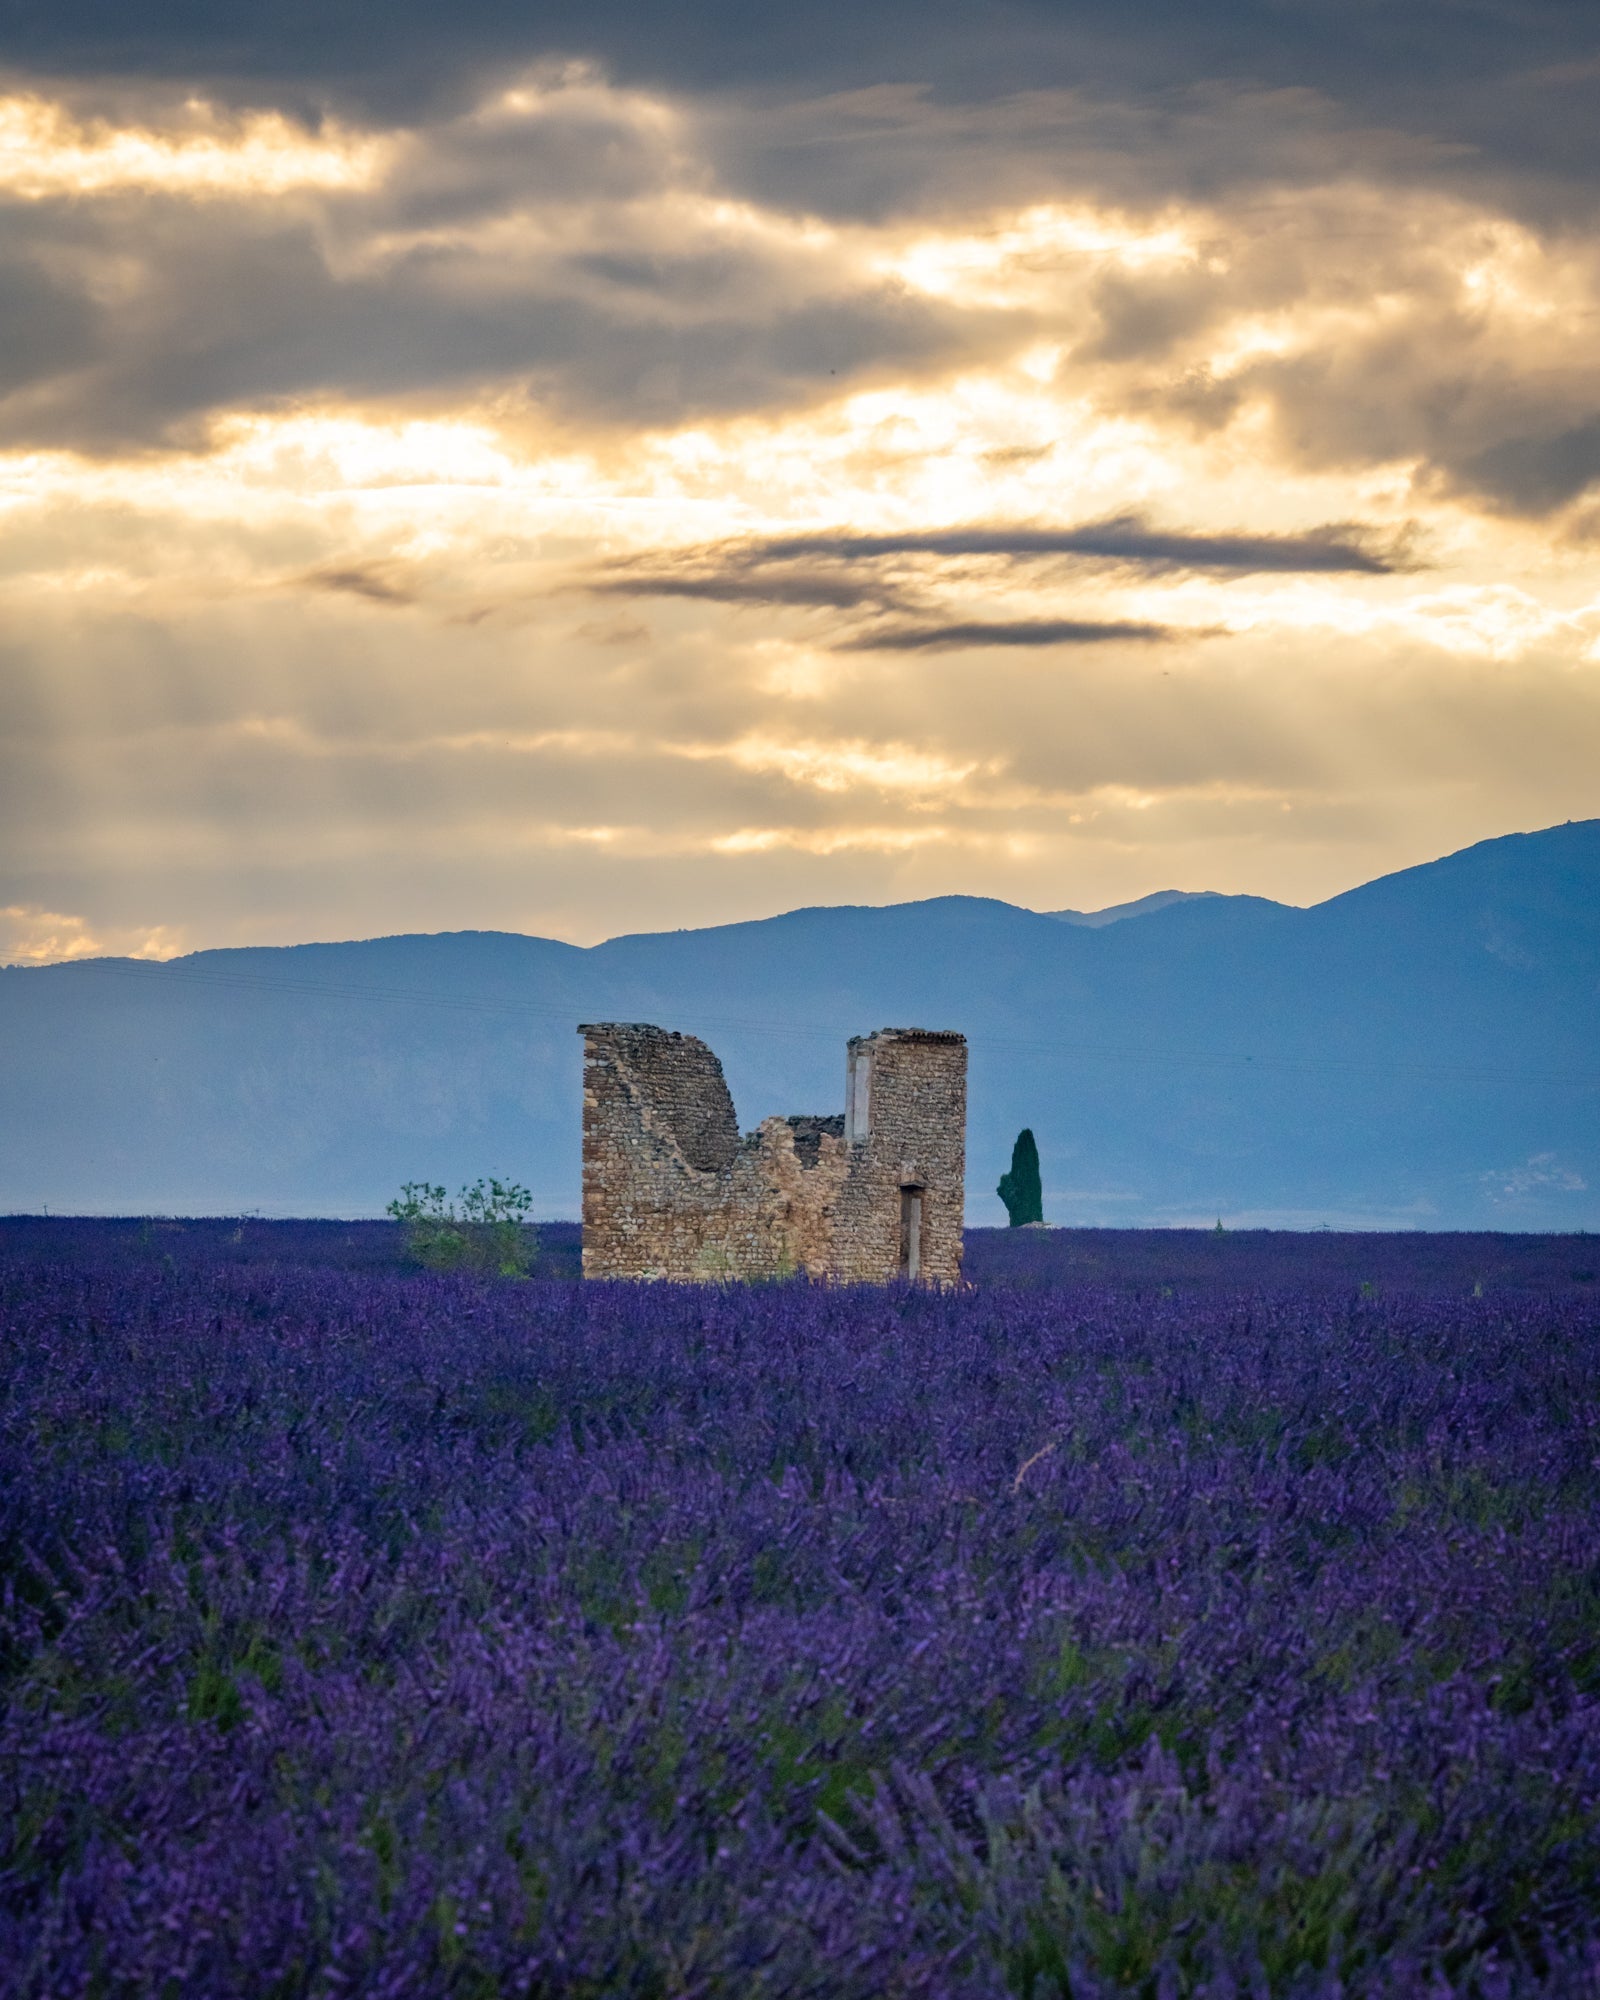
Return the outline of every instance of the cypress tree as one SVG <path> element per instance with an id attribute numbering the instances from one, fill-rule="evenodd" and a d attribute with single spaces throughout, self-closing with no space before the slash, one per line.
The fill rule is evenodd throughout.
<path id="1" fill-rule="evenodd" d="M 997 1191 L 1008 1212 L 1009 1226 L 1018 1227 L 1043 1221 L 1041 1176 L 1037 1146 L 1031 1129 L 1025 1128 L 1019 1133 L 1014 1146 L 1010 1170 L 1000 1178 Z"/>

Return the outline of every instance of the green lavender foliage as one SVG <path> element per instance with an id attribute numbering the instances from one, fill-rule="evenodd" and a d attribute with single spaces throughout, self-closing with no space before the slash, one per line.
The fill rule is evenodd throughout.
<path id="1" fill-rule="evenodd" d="M 537 1233 L 527 1219 L 532 1199 L 530 1192 L 516 1183 L 481 1178 L 450 1199 L 444 1186 L 422 1182 L 406 1182 L 397 1198 L 388 1204 L 387 1212 L 404 1226 L 408 1257 L 428 1270 L 463 1271 L 507 1277 L 527 1277 L 537 1257 Z"/>
<path id="2" fill-rule="evenodd" d="M 1010 1169 L 999 1180 L 997 1191 L 1008 1212 L 1010 1227 L 1043 1222 L 1041 1173 L 1037 1146 L 1031 1128 L 1024 1128 L 1019 1134 L 1014 1145 Z"/>

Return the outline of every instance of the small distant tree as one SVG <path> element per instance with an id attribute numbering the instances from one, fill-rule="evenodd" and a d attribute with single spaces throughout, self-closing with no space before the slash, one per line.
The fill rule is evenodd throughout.
<path id="1" fill-rule="evenodd" d="M 530 1192 L 517 1184 L 481 1178 L 451 1199 L 444 1186 L 418 1182 L 405 1183 L 399 1196 L 388 1204 L 387 1212 L 404 1226 L 407 1253 L 426 1268 L 441 1271 L 461 1270 L 506 1277 L 526 1277 L 537 1258 L 537 1232 L 527 1219 L 533 1201 Z"/>
<path id="2" fill-rule="evenodd" d="M 1032 1130 L 1024 1127 L 1015 1141 L 1010 1169 L 1000 1179 L 997 1191 L 1008 1212 L 1009 1226 L 1014 1227 L 1043 1222 L 1041 1177 L 1038 1151 Z"/>

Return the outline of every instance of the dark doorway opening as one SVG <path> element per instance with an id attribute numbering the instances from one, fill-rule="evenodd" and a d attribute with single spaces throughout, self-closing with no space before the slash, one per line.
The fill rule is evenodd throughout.
<path id="1" fill-rule="evenodd" d="M 902 1186 L 901 1193 L 900 1242 L 899 1265 L 901 1276 L 915 1282 L 920 1276 L 922 1260 L 922 1241 L 924 1189 L 920 1186 Z"/>

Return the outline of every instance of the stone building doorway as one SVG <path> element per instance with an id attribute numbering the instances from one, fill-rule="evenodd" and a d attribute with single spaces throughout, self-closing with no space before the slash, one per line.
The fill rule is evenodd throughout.
<path id="1" fill-rule="evenodd" d="M 913 1283 L 920 1278 L 922 1266 L 922 1237 L 924 1189 L 921 1185 L 904 1185 L 901 1189 L 901 1210 L 899 1268 L 901 1275 Z"/>

